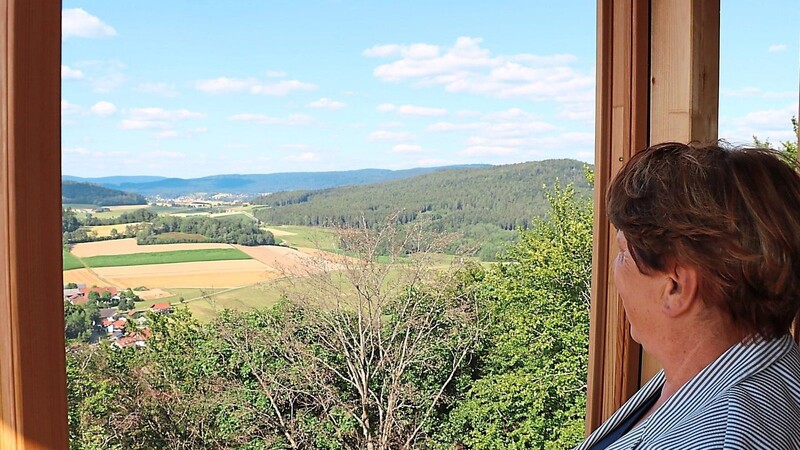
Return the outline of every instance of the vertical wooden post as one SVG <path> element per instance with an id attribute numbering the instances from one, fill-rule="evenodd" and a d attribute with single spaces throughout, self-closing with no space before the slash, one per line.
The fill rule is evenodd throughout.
<path id="1" fill-rule="evenodd" d="M 61 6 L 59 1 L 41 0 L 0 0 L 0 150 L 0 298 L 0 446 L 3 450 L 68 449 L 63 306 L 61 287 L 60 170 L 60 64 Z"/>
<path id="2" fill-rule="evenodd" d="M 720 5 L 719 0 L 671 0 L 652 2 L 651 74 L 650 139 L 651 144 L 669 141 L 706 144 L 716 142 L 718 137 L 719 83 L 719 53 Z M 644 353 L 642 360 L 641 379 L 647 381 L 661 368 L 650 355 Z"/>
<path id="3" fill-rule="evenodd" d="M 587 418 L 587 431 L 594 430 L 658 370 L 658 364 L 630 338 L 628 324 L 614 284 L 611 263 L 616 252 L 613 233 L 606 218 L 605 194 L 611 179 L 630 156 L 650 144 L 667 141 L 708 142 L 717 139 L 719 59 L 719 0 L 598 0 L 598 35 L 595 181 L 595 215 Z"/>
<path id="4" fill-rule="evenodd" d="M 597 109 L 596 114 L 595 181 L 593 262 L 587 419 L 587 431 L 594 430 L 638 389 L 640 348 L 630 337 L 628 323 L 613 281 L 611 266 L 616 251 L 615 234 L 606 218 L 605 194 L 612 178 L 631 155 L 646 146 L 648 131 L 649 32 L 650 21 L 649 0 L 599 0 L 598 7 Z"/>

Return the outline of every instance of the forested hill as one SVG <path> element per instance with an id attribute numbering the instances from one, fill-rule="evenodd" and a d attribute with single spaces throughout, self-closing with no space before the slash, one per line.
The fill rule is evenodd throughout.
<path id="1" fill-rule="evenodd" d="M 62 183 L 62 204 L 91 204 L 100 206 L 111 205 L 144 205 L 148 203 L 142 195 L 111 189 L 94 184 L 77 182 L 65 180 Z"/>
<path id="2" fill-rule="evenodd" d="M 405 178 L 446 169 L 466 167 L 485 167 L 483 164 L 474 166 L 450 166 L 417 168 L 401 170 L 367 169 L 327 172 L 298 172 L 263 174 L 235 174 L 217 175 L 191 179 L 149 177 L 154 179 L 145 181 L 146 177 L 109 177 L 98 179 L 97 183 L 107 187 L 126 190 L 148 196 L 175 197 L 201 192 L 211 194 L 222 193 L 256 195 L 269 192 L 278 192 L 302 189 L 321 189 L 341 186 L 374 183 Z"/>
<path id="3" fill-rule="evenodd" d="M 584 173 L 584 163 L 573 160 L 550 160 L 509 165 L 447 170 L 389 182 L 312 191 L 296 191 L 273 194 L 256 198 L 251 203 L 270 207 L 257 209 L 254 215 L 272 225 L 288 224 L 316 226 L 338 224 L 357 224 L 363 218 L 370 225 L 380 222 L 393 213 L 400 212 L 400 222 L 405 223 L 427 217 L 433 220 L 435 228 L 441 231 L 457 231 L 464 234 L 466 241 L 483 247 L 482 256 L 488 259 L 502 246 L 499 242 L 513 239 L 517 227 L 527 228 L 533 218 L 544 216 L 549 207 L 545 195 L 544 185 L 552 187 L 558 181 L 562 186 L 573 184 L 579 196 L 589 197 L 591 192 Z"/>

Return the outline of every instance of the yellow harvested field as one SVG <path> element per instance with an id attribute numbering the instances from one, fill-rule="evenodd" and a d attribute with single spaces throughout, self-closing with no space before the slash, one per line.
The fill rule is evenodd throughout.
<path id="1" fill-rule="evenodd" d="M 230 261 L 196 262 L 167 264 L 98 268 L 94 269 L 98 275 L 123 288 L 143 286 L 157 286 L 163 288 L 191 288 L 210 287 L 219 288 L 243 286 L 271 280 L 278 278 L 282 275 L 274 269 L 256 260 L 237 260 Z"/>
<path id="2" fill-rule="evenodd" d="M 84 284 L 89 287 L 94 286 L 109 286 L 109 282 L 102 280 L 89 269 L 85 268 L 76 269 L 65 271 L 63 273 L 63 284 L 65 285 L 69 283 Z"/>
<path id="3" fill-rule="evenodd" d="M 291 248 L 279 246 L 246 246 L 236 245 L 235 247 L 257 260 L 273 268 L 277 271 L 282 274 L 298 276 L 306 275 L 320 271 L 324 268 L 328 270 L 337 270 L 338 266 L 334 261 L 335 255 L 323 252 L 331 257 L 323 259 L 319 254 L 315 255 L 302 252 Z"/>
<path id="4" fill-rule="evenodd" d="M 144 301 L 149 301 L 158 299 L 172 296 L 172 294 L 168 292 L 161 289 L 148 289 L 150 290 L 134 291 L 134 293 L 138 296 Z"/>
<path id="5" fill-rule="evenodd" d="M 79 258 L 82 258 L 101 255 L 121 255 L 137 253 L 162 252 L 181 250 L 195 250 L 210 249 L 231 248 L 232 246 L 228 244 L 216 243 L 192 243 L 170 244 L 148 245 L 138 245 L 133 237 L 126 239 L 122 239 L 94 242 L 81 243 L 74 245 L 71 249 L 71 253 Z"/>
<path id="6" fill-rule="evenodd" d="M 263 228 L 266 230 L 272 233 L 275 237 L 288 236 L 293 236 L 297 234 L 297 233 L 287 231 L 275 228 Z"/>
<path id="7" fill-rule="evenodd" d="M 124 233 L 125 229 L 129 224 L 123 224 L 119 225 L 113 225 L 95 226 L 91 226 L 85 227 L 89 233 L 92 231 L 96 232 L 98 237 L 104 237 L 111 236 L 111 230 L 116 229 L 118 233 Z"/>

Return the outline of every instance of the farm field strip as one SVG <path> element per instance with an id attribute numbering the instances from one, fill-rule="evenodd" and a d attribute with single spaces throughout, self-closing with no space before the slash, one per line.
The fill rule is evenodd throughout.
<path id="1" fill-rule="evenodd" d="M 173 288 L 226 288 L 244 286 L 276 279 L 282 276 L 279 272 L 254 259 L 234 261 L 198 262 L 172 264 L 95 268 L 98 275 L 109 280 L 115 285 L 122 288 L 141 286 L 156 287 L 168 289 Z"/>
<path id="2" fill-rule="evenodd" d="M 135 238 L 128 238 L 114 240 L 82 243 L 76 244 L 71 248 L 71 253 L 79 258 L 83 258 L 104 255 L 125 255 L 139 253 L 146 253 L 167 252 L 179 250 L 196 250 L 233 248 L 230 244 L 216 243 L 192 243 L 170 244 L 144 245 L 138 245 Z"/>
<path id="3" fill-rule="evenodd" d="M 257 246 L 253 247 L 237 245 L 236 248 L 247 254 L 253 258 L 273 268 L 280 273 L 288 275 L 307 275 L 310 273 L 316 272 L 323 267 L 329 270 L 336 270 L 338 264 L 332 260 L 335 256 L 322 251 L 320 254 L 309 254 L 297 249 L 279 246 Z M 328 259 L 322 255 L 327 255 L 332 259 Z"/>
<path id="4" fill-rule="evenodd" d="M 64 271 L 75 269 L 79 269 L 84 267 L 78 258 L 77 258 L 67 250 L 63 248 L 62 253 L 62 266 Z"/>
<path id="5" fill-rule="evenodd" d="M 187 250 L 179 250 L 167 252 L 139 253 L 124 255 L 104 255 L 88 257 L 83 258 L 83 262 L 88 266 L 93 268 L 110 267 L 124 267 L 148 265 L 156 265 L 176 263 L 201 262 L 206 262 L 251 259 L 249 255 L 235 248 L 225 248 L 221 249 Z"/>
<path id="6" fill-rule="evenodd" d="M 69 270 L 63 272 L 63 284 L 71 283 L 82 284 L 90 287 L 93 286 L 108 286 L 109 283 L 98 277 L 92 270 L 84 268 L 79 269 Z M 130 286 L 134 288 L 138 286 Z"/>
<path id="7" fill-rule="evenodd" d="M 107 237 L 111 236 L 111 230 L 116 229 L 118 233 L 123 233 L 127 226 L 138 224 L 136 223 L 128 223 L 130 224 L 106 225 L 93 226 L 89 226 L 83 227 L 89 232 L 95 231 L 98 237 Z"/>

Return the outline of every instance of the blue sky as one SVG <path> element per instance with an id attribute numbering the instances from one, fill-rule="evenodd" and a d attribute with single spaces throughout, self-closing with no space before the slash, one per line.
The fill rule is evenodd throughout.
<path id="1" fill-rule="evenodd" d="M 464 163 L 501 164 L 555 158 L 573 158 L 592 162 L 594 125 L 595 1 L 545 2 L 517 1 L 473 2 L 431 1 L 234 1 L 187 0 L 153 1 L 64 0 L 62 74 L 62 165 L 64 174 L 88 177 L 115 175 L 156 175 L 185 178 L 227 173 L 345 170 L 370 167 L 394 169 Z M 798 109 L 798 11 L 796 0 L 757 2 L 722 0 L 720 136 L 734 142 L 747 142 L 752 134 L 775 141 L 791 138 L 789 119 Z"/>

